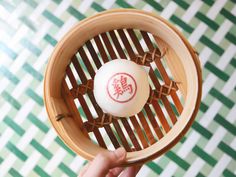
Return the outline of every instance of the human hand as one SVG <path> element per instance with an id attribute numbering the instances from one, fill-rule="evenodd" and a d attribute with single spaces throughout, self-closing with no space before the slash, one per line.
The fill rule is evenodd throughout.
<path id="1" fill-rule="evenodd" d="M 120 175 L 120 177 L 135 177 L 139 170 L 140 170 L 141 166 L 135 166 L 124 168 L 119 166 L 125 161 L 126 155 L 127 154 L 124 148 L 119 148 L 115 151 L 103 152 L 99 154 L 81 170 L 79 177 L 116 177 Z"/>

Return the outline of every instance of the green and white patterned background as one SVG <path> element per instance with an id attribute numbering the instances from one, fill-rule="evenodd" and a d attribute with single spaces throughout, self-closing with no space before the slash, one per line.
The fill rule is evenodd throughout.
<path id="1" fill-rule="evenodd" d="M 202 1 L 198 0 L 172 0 L 147 0 L 143 1 L 135 0 L 88 0 L 84 1 L 68 0 L 0 0 L 0 176 L 27 176 L 31 177 L 38 176 L 77 176 L 85 161 L 65 146 L 52 128 L 47 118 L 43 100 L 43 79 L 47 62 L 58 40 L 74 25 L 84 18 L 104 10 L 114 8 L 135 8 L 153 12 L 160 15 L 171 22 L 184 34 L 199 53 L 203 70 L 203 93 L 201 107 L 196 120 L 187 135 L 170 151 L 158 159 L 144 165 L 140 172 L 138 177 L 167 176 L 215 176 L 236 176 L 236 69 L 236 0 L 206 0 Z"/>

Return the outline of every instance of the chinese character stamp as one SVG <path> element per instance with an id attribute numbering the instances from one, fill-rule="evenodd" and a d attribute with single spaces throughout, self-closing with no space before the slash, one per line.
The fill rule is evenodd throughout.
<path id="1" fill-rule="evenodd" d="M 115 73 L 108 81 L 107 86 L 107 90 L 108 94 L 112 100 L 113 100 L 120 103 L 124 103 L 129 101 L 135 96 L 137 89 L 137 85 L 135 80 L 130 74 L 126 73 Z"/>

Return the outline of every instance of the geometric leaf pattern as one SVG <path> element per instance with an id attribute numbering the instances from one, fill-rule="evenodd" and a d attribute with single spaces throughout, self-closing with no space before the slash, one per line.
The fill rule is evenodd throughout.
<path id="1" fill-rule="evenodd" d="M 69 149 L 57 136 L 47 118 L 43 100 L 43 79 L 47 62 L 58 40 L 74 25 L 85 18 L 103 10 L 115 8 L 134 8 L 146 10 L 160 15 L 176 26 L 190 42 L 198 52 L 203 70 L 203 94 L 199 113 L 189 132 L 173 149 L 155 160 L 144 165 L 138 175 L 144 177 L 165 176 L 236 176 L 236 64 L 236 7 L 235 0 L 203 0 L 191 0 L 187 1 L 181 0 L 146 0 L 142 1 L 136 0 L 88 0 L 84 1 L 74 0 L 47 0 L 43 1 L 35 0 L 0 0 L 0 134 L 0 176 L 72 176 L 76 176 L 86 161 Z"/>

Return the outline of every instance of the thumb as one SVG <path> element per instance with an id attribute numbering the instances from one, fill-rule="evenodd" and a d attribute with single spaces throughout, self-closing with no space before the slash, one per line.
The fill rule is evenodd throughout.
<path id="1" fill-rule="evenodd" d="M 122 164 L 123 161 L 124 163 L 126 156 L 126 152 L 124 148 L 122 147 L 114 151 L 111 151 L 103 152 L 97 155 L 91 163 L 89 168 L 84 175 L 86 177 L 92 177 L 90 176 L 97 177 L 104 177 L 108 173 L 110 169 L 118 166 Z"/>

